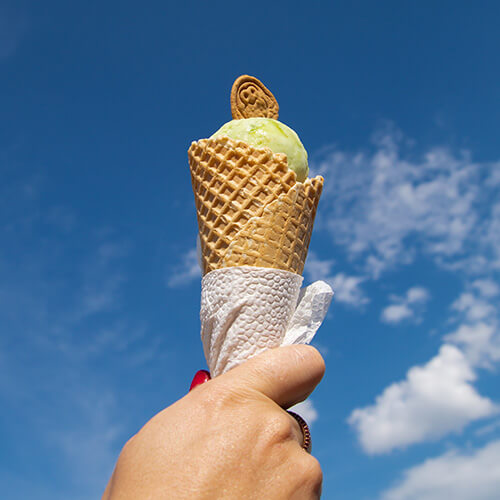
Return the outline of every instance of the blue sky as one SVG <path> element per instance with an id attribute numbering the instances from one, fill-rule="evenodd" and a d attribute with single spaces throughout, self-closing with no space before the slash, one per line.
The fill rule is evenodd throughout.
<path id="1" fill-rule="evenodd" d="M 336 292 L 328 317 L 314 340 L 327 362 L 327 376 L 301 412 L 312 424 L 315 453 L 325 470 L 324 498 L 348 500 L 491 500 L 500 487 L 500 337 L 498 303 L 500 295 L 500 181 L 498 59 L 500 9 L 497 2 L 322 2 L 184 3 L 171 7 L 168 2 L 39 2 L 0 0 L 0 438 L 0 480 L 4 499 L 90 499 L 99 497 L 122 444 L 152 415 L 185 394 L 195 370 L 205 366 L 199 335 L 199 275 L 194 254 L 196 223 L 186 155 L 190 141 L 209 136 L 230 118 L 229 91 L 234 78 L 243 73 L 255 75 L 266 83 L 280 102 L 280 119 L 297 131 L 309 153 L 311 170 L 326 178 L 305 273 L 306 280 L 327 279 Z"/>

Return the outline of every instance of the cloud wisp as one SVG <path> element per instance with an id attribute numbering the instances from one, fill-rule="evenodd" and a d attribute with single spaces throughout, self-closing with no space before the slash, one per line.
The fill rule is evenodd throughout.
<path id="1" fill-rule="evenodd" d="M 310 252 L 307 259 L 304 272 L 312 281 L 321 280 L 329 283 L 335 293 L 335 302 L 343 303 L 349 306 L 357 308 L 361 307 L 368 303 L 369 301 L 360 285 L 367 279 L 362 276 L 351 275 L 341 272 L 333 273 L 334 260 L 328 259 L 320 259 L 314 252 Z"/>
<path id="2" fill-rule="evenodd" d="M 110 226 L 88 227 L 72 211 L 53 205 L 44 198 L 44 179 L 37 176 L 17 178 L 1 187 L 0 234 L 0 269 L 2 276 L 0 287 L 0 320 L 5 327 L 0 338 L 0 396 L 16 409 L 6 420 L 7 429 L 21 448 L 28 446 L 33 457 L 52 456 L 38 491 L 47 490 L 46 498 L 94 498 L 101 494 L 125 435 L 130 413 L 120 412 L 118 394 L 121 386 L 114 379 L 112 371 L 126 366 L 127 372 L 162 354 L 161 336 L 151 334 L 147 320 L 139 319 L 134 308 L 127 307 L 127 286 L 130 273 L 130 246 Z M 27 421 L 34 439 L 20 427 L 9 423 L 11 417 L 22 422 Z M 21 497 L 31 498 L 32 483 L 19 488 Z M 51 480 L 55 477 L 61 478 L 57 485 Z M 17 468 L 22 476 L 24 464 Z"/>
<path id="3" fill-rule="evenodd" d="M 194 248 L 185 253 L 178 265 L 169 271 L 166 282 L 169 288 L 175 288 L 188 285 L 196 279 L 201 278 L 201 273 L 198 256 L 198 250 Z"/>
<path id="4" fill-rule="evenodd" d="M 118 416 L 119 413 L 113 395 L 103 391 L 95 392 L 79 389 L 78 397 L 73 402 L 79 417 L 78 421 L 72 420 L 69 426 L 60 425 L 57 429 L 52 429 L 48 432 L 48 436 L 57 447 L 71 473 L 70 479 L 78 491 L 100 494 L 110 476 L 120 448 L 119 444 L 123 439 L 124 427 Z"/>
<path id="5" fill-rule="evenodd" d="M 397 324 L 405 320 L 419 321 L 425 304 L 430 299 L 430 294 L 426 288 L 418 286 L 416 286 L 407 290 L 407 291 L 403 296 L 391 295 L 390 298 L 391 304 L 384 308 L 381 314 L 381 320 L 386 323 L 391 324 Z"/>
<path id="6" fill-rule="evenodd" d="M 463 349 L 467 357 L 472 365 L 484 368 L 491 369 L 500 361 L 500 327 L 498 305 L 498 298 L 500 294 L 500 287 L 490 279 L 474 280 L 461 295 L 452 303 L 451 308 L 455 315 L 454 320 L 458 325 L 455 330 L 444 337 L 444 341 L 454 343 Z"/>

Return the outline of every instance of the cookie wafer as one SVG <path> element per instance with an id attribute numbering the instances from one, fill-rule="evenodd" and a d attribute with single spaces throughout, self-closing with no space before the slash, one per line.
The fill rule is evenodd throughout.
<path id="1" fill-rule="evenodd" d="M 254 117 L 263 117 L 267 118 L 278 119 L 279 111 L 279 106 L 273 94 L 257 78 L 247 75 L 242 75 L 236 79 L 232 87 L 230 98 L 232 115 L 233 119 L 240 119 Z"/>

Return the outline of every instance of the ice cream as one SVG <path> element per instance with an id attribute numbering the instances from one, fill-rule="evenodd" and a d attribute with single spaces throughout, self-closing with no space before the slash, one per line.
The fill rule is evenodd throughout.
<path id="1" fill-rule="evenodd" d="M 296 133 L 278 120 L 278 104 L 269 90 L 257 79 L 244 75 L 235 81 L 231 94 L 231 110 L 234 119 L 227 123 L 208 139 L 202 139 L 192 143 L 188 153 L 199 228 L 203 276 L 214 270 L 230 267 L 249 266 L 276 269 L 302 274 L 312 231 L 315 215 L 323 184 L 323 177 L 308 178 L 307 154 Z"/>
<path id="2" fill-rule="evenodd" d="M 296 173 L 298 182 L 304 182 L 308 174 L 308 170 L 307 153 L 296 132 L 286 125 L 272 118 L 258 117 L 233 120 L 225 124 L 216 132 L 210 138 L 214 138 L 225 135 L 235 140 L 239 140 L 258 148 L 266 147 L 270 149 L 275 153 L 284 153 L 287 157 L 288 167 Z"/>

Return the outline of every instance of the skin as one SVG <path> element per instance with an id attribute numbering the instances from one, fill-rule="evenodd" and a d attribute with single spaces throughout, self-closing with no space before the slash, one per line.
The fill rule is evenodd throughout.
<path id="1" fill-rule="evenodd" d="M 187 395 L 152 418 L 122 449 L 112 476 L 101 500 L 176 499 L 269 499 L 318 499 L 321 493 L 322 471 L 318 461 L 300 447 L 303 437 L 299 425 L 284 409 L 304 400 L 314 389 L 324 374 L 324 360 L 315 348 L 305 345 L 295 345 L 268 350 L 224 374 L 197 387 Z"/>

